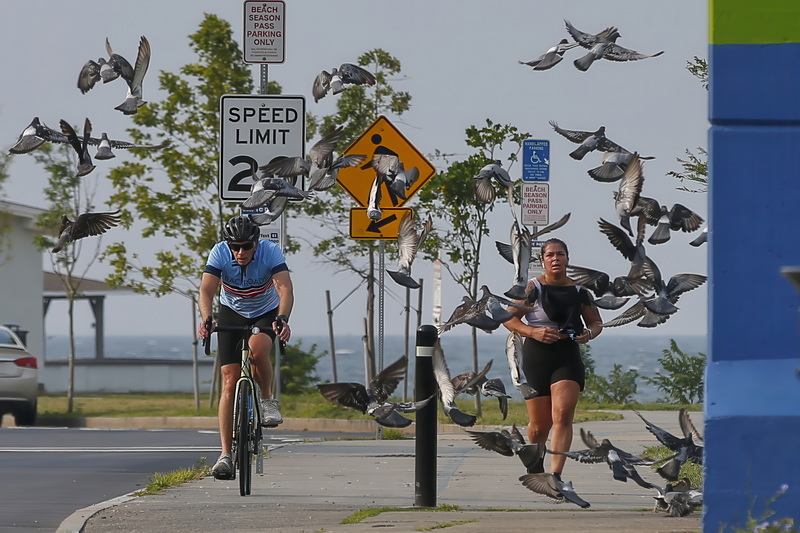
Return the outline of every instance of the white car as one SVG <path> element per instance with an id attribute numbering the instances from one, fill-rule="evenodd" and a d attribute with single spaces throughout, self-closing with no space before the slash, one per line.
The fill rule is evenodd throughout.
<path id="1" fill-rule="evenodd" d="M 38 378 L 37 361 L 35 357 L 29 353 L 20 339 L 12 330 L 5 326 L 0 326 L 0 416 L 9 413 L 13 415 L 18 426 L 29 426 L 34 425 L 36 419 L 38 390 Z"/>

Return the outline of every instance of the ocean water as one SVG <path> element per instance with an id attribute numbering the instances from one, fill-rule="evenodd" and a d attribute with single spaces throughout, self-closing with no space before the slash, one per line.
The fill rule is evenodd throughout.
<path id="1" fill-rule="evenodd" d="M 707 353 L 707 336 L 682 336 L 672 337 L 655 335 L 626 336 L 607 330 L 601 336 L 589 343 L 597 375 L 605 376 L 619 363 L 625 370 L 635 368 L 640 375 L 651 377 L 661 368 L 658 360 L 673 338 L 683 352 L 690 354 Z M 132 336 L 106 336 L 105 341 L 105 358 L 130 358 L 191 360 L 193 355 L 193 339 L 186 336 L 169 336 L 145 338 Z M 338 381 L 365 382 L 364 343 L 360 335 L 341 335 L 334 338 L 336 375 Z M 511 384 L 504 350 L 507 334 L 499 330 L 491 334 L 479 333 L 478 338 L 478 366 L 481 370 L 491 359 L 493 363 L 488 376 L 502 378 L 510 395 L 517 399 L 522 398 Z M 471 336 L 447 333 L 440 338 L 452 376 L 472 369 L 472 353 Z M 304 350 L 308 351 L 316 344 L 316 355 L 324 354 L 317 364 L 316 373 L 322 381 L 333 381 L 333 363 L 328 336 L 303 336 L 293 339 L 292 344 L 301 343 Z M 377 349 L 375 358 L 380 368 L 386 367 L 404 354 L 405 340 L 403 336 L 388 336 L 384 338 L 382 362 Z M 52 336 L 46 340 L 46 359 L 64 359 L 68 351 L 67 336 Z M 409 359 L 409 377 L 398 386 L 397 394 L 409 398 L 413 392 L 415 340 L 413 333 L 408 341 Z M 76 340 L 76 358 L 94 358 L 94 337 L 80 335 Z M 663 394 L 640 379 L 637 384 L 636 400 L 643 402 L 654 402 Z M 204 358 L 202 347 L 198 344 L 198 357 Z"/>

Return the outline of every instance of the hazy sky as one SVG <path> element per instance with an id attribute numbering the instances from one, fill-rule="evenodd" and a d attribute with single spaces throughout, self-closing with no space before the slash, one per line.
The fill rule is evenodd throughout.
<path id="1" fill-rule="evenodd" d="M 605 124 L 607 136 L 627 149 L 657 158 L 646 163 L 644 193 L 666 205 L 680 202 L 707 217 L 707 195 L 676 191 L 680 183 L 665 174 L 680 169 L 676 158 L 707 143 L 707 93 L 685 67 L 694 56 L 707 57 L 707 4 L 694 0 L 639 2 L 628 0 L 543 2 L 528 0 L 481 2 L 459 0 L 387 2 L 379 1 L 286 0 L 286 63 L 268 66 L 269 78 L 278 81 L 286 94 L 305 95 L 307 109 L 318 116 L 335 112 L 335 96 L 314 103 L 310 88 L 318 71 L 356 60 L 362 53 L 379 47 L 401 60 L 403 77 L 393 80 L 394 87 L 412 94 L 411 110 L 401 117 L 388 117 L 426 155 L 438 150 L 462 158 L 472 153 L 463 140 L 465 128 L 490 120 L 532 133 L 530 138 L 551 140 L 550 221 L 570 211 L 572 220 L 555 235 L 569 243 L 572 263 L 604 270 L 613 276 L 627 273 L 625 261 L 596 228 L 599 217 L 615 222 L 612 193 L 618 185 L 594 182 L 585 171 L 599 163 L 600 155 L 594 152 L 579 162 L 567 156 L 576 147 L 549 128 L 549 119 L 568 129 L 593 130 Z M 120 80 L 82 95 L 74 85 L 83 62 L 105 56 L 104 40 L 108 36 L 114 49 L 133 63 L 140 35 L 148 37 L 153 56 L 144 85 L 144 100 L 156 101 L 164 96 L 157 91 L 159 70 L 172 72 L 197 59 L 189 47 L 187 36 L 196 31 L 205 13 L 213 13 L 231 22 L 237 38 L 242 36 L 243 2 L 196 0 L 189 2 L 139 0 L 134 7 L 99 1 L 52 2 L 29 0 L 4 3 L 0 27 L 0 68 L 5 75 L 0 94 L 0 147 L 8 148 L 34 115 L 56 129 L 60 118 L 80 126 L 88 115 L 97 132 L 107 131 L 112 138 L 124 139 L 131 120 L 112 108 L 124 100 L 125 85 Z M 287 257 L 295 283 L 296 303 L 292 319 L 295 335 L 328 333 L 324 290 L 329 289 L 335 306 L 360 282 L 302 254 Z M 190 301 L 175 296 L 155 300 L 144 295 L 109 296 L 106 306 L 107 334 L 182 334 L 191 331 Z M 630 63 L 597 62 L 586 72 L 577 71 L 571 61 L 584 53 L 580 48 L 568 51 L 563 62 L 550 71 L 535 72 L 517 61 L 534 59 L 567 35 L 564 18 L 583 31 L 596 33 L 613 24 L 620 29 L 618 44 L 649 54 L 664 50 L 663 56 Z M 707 326 L 707 292 L 705 286 L 681 297 L 679 312 L 657 330 L 645 330 L 632 324 L 611 330 L 606 334 L 704 334 Z M 666 277 L 681 272 L 706 274 L 706 249 L 687 245 L 694 235 L 674 234 L 671 242 L 647 249 Z M 513 267 L 498 257 L 493 240 L 508 242 L 511 219 L 506 205 L 497 205 L 483 259 L 482 281 L 501 294 L 512 283 Z M 33 165 L 31 156 L 14 156 L 4 191 L 6 199 L 44 208 L 45 170 Z M 363 334 L 365 292 L 362 288 L 337 308 L 333 319 L 338 333 Z M 387 277 L 386 334 L 403 333 L 402 290 Z M 144 256 L 166 245 L 157 238 L 137 243 L 138 235 L 116 231 L 104 239 L 105 244 L 122 239 Z M 431 322 L 431 264 L 418 258 L 411 273 L 425 279 L 423 322 Z M 126 157 L 120 153 L 115 161 L 101 162 L 90 177 L 98 181 L 95 204 L 102 210 L 110 190 L 105 176 L 112 164 Z M 447 317 L 465 293 L 443 274 L 443 314 Z M 45 328 L 51 334 L 67 331 L 61 307 L 52 305 Z M 288 231 L 311 240 L 313 224 L 291 223 Z M 102 280 L 109 268 L 98 263 L 86 275 Z M 90 333 L 88 304 L 77 309 L 86 319 L 78 333 Z M 511 167 L 511 177 L 520 177 L 520 166 Z M 137 318 L 131 330 L 130 312 Z M 617 315 L 604 311 L 604 320 Z M 442 160 L 431 161 L 443 169 Z M 49 270 L 49 256 L 42 261 Z"/>

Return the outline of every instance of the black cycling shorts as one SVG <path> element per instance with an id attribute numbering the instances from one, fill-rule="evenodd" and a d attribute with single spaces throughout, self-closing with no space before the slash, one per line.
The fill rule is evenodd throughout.
<path id="1" fill-rule="evenodd" d="M 221 304 L 217 320 L 217 324 L 224 326 L 256 326 L 260 328 L 261 332 L 267 334 L 274 342 L 276 335 L 272 328 L 272 325 L 277 315 L 277 307 L 265 314 L 252 318 L 247 318 L 243 317 L 228 307 Z M 217 333 L 218 353 L 220 362 L 220 366 L 231 364 L 240 364 L 242 345 L 241 347 L 242 334 L 238 332 L 221 331 Z"/>
<path id="2" fill-rule="evenodd" d="M 550 385 L 560 380 L 570 380 L 578 383 L 582 392 L 585 386 L 585 368 L 580 353 L 579 345 L 573 339 L 563 339 L 551 344 L 543 343 L 533 338 L 527 337 L 523 344 L 523 357 L 522 368 L 528 383 L 532 387 L 538 392 L 538 396 L 550 396 Z"/>

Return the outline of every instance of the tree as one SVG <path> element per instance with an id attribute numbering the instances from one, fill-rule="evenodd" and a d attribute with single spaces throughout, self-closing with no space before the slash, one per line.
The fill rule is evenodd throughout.
<path id="1" fill-rule="evenodd" d="M 220 200 L 218 178 L 219 104 L 222 94 L 249 94 L 254 91 L 250 68 L 241 61 L 242 56 L 229 22 L 207 13 L 197 32 L 189 36 L 190 45 L 198 57 L 198 62 L 183 66 L 179 73 L 159 72 L 159 87 L 167 93 L 167 99 L 142 106 L 132 118 L 135 126 L 127 131 L 135 143 L 151 144 L 155 135 L 173 140 L 172 147 L 163 150 L 135 152 L 138 162 L 125 162 L 111 171 L 109 176 L 116 190 L 110 200 L 122 209 L 124 222 L 129 228 L 135 220 L 144 225 L 141 231 L 142 238 L 160 237 L 170 243 L 147 262 L 121 241 L 109 246 L 104 256 L 115 269 L 108 280 L 111 285 L 128 284 L 139 292 L 160 296 L 176 292 L 187 296 L 197 291 L 202 262 L 211 248 L 220 238 L 220 230 L 225 220 L 238 214 L 238 206 Z M 280 87 L 271 81 L 270 92 L 280 92 Z"/>
<path id="2" fill-rule="evenodd" d="M 301 340 L 295 345 L 286 345 L 285 356 L 281 359 L 280 380 L 280 392 L 287 394 L 299 394 L 312 388 L 321 380 L 316 373 L 316 363 L 327 354 L 324 350 L 320 355 L 316 355 L 317 344 L 313 344 L 307 353 L 303 349 Z"/>
<path id="3" fill-rule="evenodd" d="M 480 261 L 484 240 L 489 234 L 487 215 L 495 208 L 495 203 L 482 203 L 475 198 L 475 175 L 487 164 L 495 160 L 506 160 L 504 166 L 508 171 L 516 161 L 524 140 L 530 136 L 512 125 L 499 125 L 486 118 L 486 125 L 480 128 L 473 125 L 466 129 L 466 144 L 478 151 L 465 160 L 453 162 L 448 168 L 431 179 L 419 193 L 419 205 L 423 210 L 437 215 L 437 232 L 425 244 L 428 256 L 436 255 L 435 250 L 442 250 L 445 256 L 442 263 L 450 276 L 472 298 L 476 300 L 480 284 Z M 479 369 L 477 350 L 477 330 L 472 328 L 472 352 L 473 372 Z M 497 193 L 498 202 L 507 204 L 507 196 L 504 190 Z M 479 398 L 476 394 L 476 406 L 480 410 Z M 444 229 L 439 223 L 444 222 Z"/>
<path id="4" fill-rule="evenodd" d="M 680 171 L 671 171 L 666 173 L 682 182 L 687 181 L 697 184 L 700 184 L 701 188 L 697 189 L 693 189 L 684 186 L 677 189 L 687 192 L 707 192 L 708 180 L 707 150 L 702 147 L 697 148 L 698 155 L 687 149 L 686 151 L 687 159 L 676 158 L 684 170 Z M 708 89 L 708 66 L 706 60 L 699 58 L 696 55 L 692 61 L 687 61 L 687 70 L 699 80 L 704 88 Z"/>
<path id="5" fill-rule="evenodd" d="M 637 391 L 636 381 L 640 376 L 636 369 L 629 369 L 623 373 L 621 365 L 615 364 L 611 373 L 606 377 L 597 375 L 595 371 L 595 363 L 591 355 L 591 345 L 580 345 L 581 353 L 585 368 L 586 378 L 584 397 L 592 403 L 608 403 L 625 404 L 633 400 L 633 396 Z"/>
<path id="6" fill-rule="evenodd" d="M 317 222 L 321 231 L 315 231 L 312 239 L 303 239 L 314 256 L 331 265 L 339 272 L 356 273 L 367 285 L 367 296 L 366 309 L 370 352 L 374 355 L 374 310 L 375 264 L 380 242 L 373 240 L 351 240 L 348 230 L 349 210 L 355 203 L 341 187 L 334 187 L 298 204 L 297 214 L 289 213 L 289 217 L 300 216 Z M 336 113 L 311 122 L 312 127 L 308 128 L 310 137 L 316 133 L 325 134 L 335 127 L 343 125 L 343 134 L 337 150 L 342 151 L 359 136 L 382 114 L 401 115 L 410 108 L 411 97 L 409 93 L 395 90 L 389 83 L 389 79 L 401 73 L 401 62 L 382 49 L 373 49 L 358 57 L 358 64 L 375 74 L 376 82 L 374 86 L 351 86 L 338 96 Z M 289 249 L 294 252 L 299 247 L 294 243 Z M 325 238 L 318 238 L 319 233 L 325 234 Z"/>
<path id="7" fill-rule="evenodd" d="M 73 220 L 81 213 L 93 210 L 92 199 L 96 181 L 88 177 L 79 177 L 75 175 L 74 153 L 71 145 L 60 145 L 56 147 L 46 144 L 33 152 L 34 160 L 45 168 L 49 174 L 47 186 L 44 191 L 45 197 L 50 205 L 48 211 L 37 218 L 37 225 L 42 228 L 48 228 L 56 231 L 60 228 L 62 215 L 66 215 Z M 79 294 L 82 280 L 89 268 L 99 256 L 101 251 L 100 238 L 78 240 L 67 244 L 59 253 L 49 255 L 53 270 L 59 277 L 63 285 L 67 303 L 69 349 L 68 360 L 67 412 L 73 411 L 74 390 L 75 341 L 74 336 L 74 302 Z M 43 250 L 48 250 L 54 246 L 55 241 L 44 235 L 35 235 L 35 243 Z M 88 258 L 83 252 L 85 248 L 89 250 Z M 79 260 L 83 266 L 79 268 Z"/>
<path id="8" fill-rule="evenodd" d="M 695 355 L 686 354 L 680 350 L 675 340 L 670 338 L 670 347 L 662 351 L 663 357 L 657 359 L 667 373 L 657 372 L 656 376 L 651 378 L 645 377 L 645 381 L 654 386 L 659 390 L 667 395 L 668 400 L 674 403 L 689 404 L 702 402 L 704 386 L 703 379 L 706 361 L 706 355 L 699 352 Z"/>

